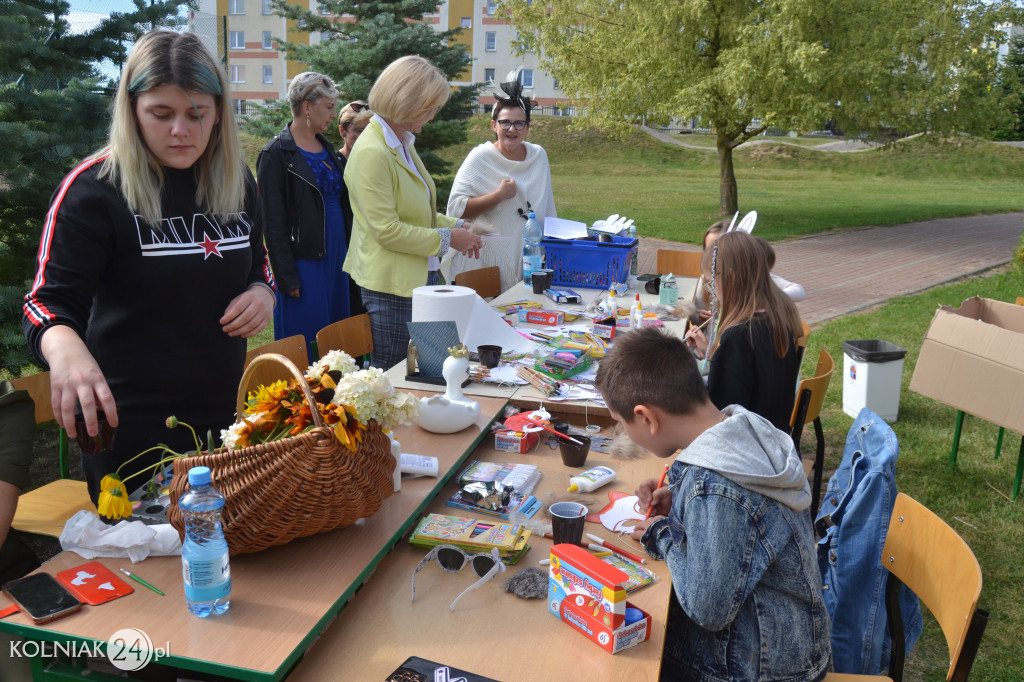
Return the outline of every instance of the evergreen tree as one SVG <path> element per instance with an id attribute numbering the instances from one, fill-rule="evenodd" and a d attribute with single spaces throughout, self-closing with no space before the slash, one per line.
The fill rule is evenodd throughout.
<path id="1" fill-rule="evenodd" d="M 302 24 L 300 31 L 330 34 L 330 39 L 315 45 L 303 45 L 285 42 L 283 46 L 289 58 L 308 64 L 310 69 L 330 76 L 343 94 L 338 107 L 352 100 L 367 99 L 372 84 L 387 65 L 402 56 L 417 55 L 427 58 L 452 80 L 460 80 L 470 61 L 464 47 L 453 40 L 461 29 L 437 32 L 421 19 L 425 13 L 434 13 L 437 7 L 435 0 L 372 0 L 366 3 L 347 0 L 320 0 L 318 5 L 323 14 L 312 12 L 282 0 L 272 0 L 279 13 Z M 416 147 L 429 172 L 434 176 L 448 172 L 451 166 L 431 151 L 466 141 L 466 120 L 471 116 L 480 85 L 455 87 L 447 104 L 417 137 Z M 439 204 L 447 193 L 438 182 Z"/>
<path id="2" fill-rule="evenodd" d="M 1024 36 L 1016 36 L 1010 41 L 1006 58 L 999 72 L 995 87 L 996 92 L 1003 98 L 1010 112 L 1009 120 L 1004 124 L 993 129 L 992 137 L 996 140 L 1024 140 Z"/>
<path id="3" fill-rule="evenodd" d="M 172 24 L 180 3 L 172 1 L 147 4 L 147 0 L 135 0 L 135 12 L 115 14 L 87 33 L 72 35 L 66 19 L 70 5 L 62 0 L 0 0 L 0 254 L 0 287 L 7 285 L 23 292 L 34 271 L 34 258 L 52 192 L 76 162 L 104 144 L 109 122 L 110 87 L 103 87 L 97 65 L 104 58 L 119 64 L 125 59 L 128 45 L 152 27 Z M 0 355 L 10 350 L 3 331 L 20 312 L 20 306 L 11 314 L 10 289 L 4 289 L 4 305 L 0 307 Z"/>

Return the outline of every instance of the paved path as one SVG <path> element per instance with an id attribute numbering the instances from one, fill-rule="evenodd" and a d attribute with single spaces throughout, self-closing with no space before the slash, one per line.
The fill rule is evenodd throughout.
<path id="1" fill-rule="evenodd" d="M 827 233 L 775 243 L 777 258 L 776 273 L 804 286 L 808 297 L 797 306 L 804 320 L 813 324 L 885 302 L 892 297 L 912 293 L 1007 263 L 1011 260 L 1024 230 L 1024 212 L 933 220 L 887 227 L 871 227 Z M 656 253 L 658 249 L 699 250 L 698 246 L 641 237 L 638 265 L 640 272 L 656 272 Z"/>

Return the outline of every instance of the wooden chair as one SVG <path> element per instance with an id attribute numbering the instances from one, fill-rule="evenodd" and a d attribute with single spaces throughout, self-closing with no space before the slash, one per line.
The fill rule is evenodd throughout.
<path id="1" fill-rule="evenodd" d="M 896 498 L 881 558 L 882 564 L 889 572 L 885 594 L 889 628 L 893 635 L 893 646 L 888 677 L 832 673 L 824 678 L 825 682 L 851 682 L 870 679 L 902 682 L 905 653 L 903 623 L 899 606 L 900 586 L 904 584 L 915 593 L 928 608 L 940 625 L 947 643 L 949 666 L 945 679 L 963 682 L 968 677 L 989 617 L 989 613 L 976 607 L 983 582 L 980 567 L 971 549 L 961 537 L 939 517 L 911 497 L 901 493 Z"/>
<path id="2" fill-rule="evenodd" d="M 317 344 L 320 357 L 332 350 L 342 350 L 354 358 L 359 358 L 372 352 L 373 346 L 369 315 L 364 313 L 335 322 L 320 330 L 317 334 Z"/>
<path id="3" fill-rule="evenodd" d="M 699 277 L 701 273 L 700 265 L 702 253 L 698 251 L 685 251 L 666 249 L 657 250 L 656 267 L 659 275 L 666 275 L 671 273 L 677 276 L 692 277 Z"/>
<path id="4" fill-rule="evenodd" d="M 69 447 L 67 432 L 60 427 L 58 439 L 59 470 L 61 478 L 19 496 L 18 507 L 12 522 L 12 527 L 22 532 L 59 537 L 67 520 L 80 510 L 96 510 L 89 497 L 86 482 L 69 479 Z M 16 388 L 26 390 L 34 401 L 36 423 L 41 424 L 56 420 L 52 409 L 49 372 L 44 372 L 11 381 Z"/>
<path id="5" fill-rule="evenodd" d="M 820 419 L 820 412 L 830 381 L 834 367 L 833 359 L 827 350 L 823 348 L 820 352 L 816 370 L 813 377 L 800 381 L 790 421 L 792 439 L 798 455 L 803 428 L 808 421 L 813 422 L 816 439 L 816 449 L 813 467 L 811 515 L 816 516 L 820 500 L 820 489 L 823 472 L 825 444 L 822 425 Z"/>
<path id="6" fill-rule="evenodd" d="M 256 356 L 268 353 L 275 353 L 285 356 L 301 371 L 305 371 L 309 364 L 305 338 L 300 334 L 274 341 L 252 349 L 247 352 L 245 362 L 246 367 Z M 292 375 L 275 363 L 266 363 L 257 367 L 250 378 L 247 390 L 262 384 L 268 384 L 281 379 L 291 379 Z"/>
<path id="7" fill-rule="evenodd" d="M 802 319 L 800 320 L 802 331 L 802 335 L 796 339 L 796 343 L 798 359 L 798 367 L 802 365 L 802 363 L 811 332 L 809 325 Z"/>
<path id="8" fill-rule="evenodd" d="M 484 299 L 501 295 L 500 270 L 498 266 L 491 266 L 458 273 L 454 278 L 453 283 L 458 286 L 463 286 L 473 289 Z"/>

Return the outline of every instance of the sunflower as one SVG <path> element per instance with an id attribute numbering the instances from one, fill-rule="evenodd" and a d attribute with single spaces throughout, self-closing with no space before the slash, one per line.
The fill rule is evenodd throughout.
<path id="1" fill-rule="evenodd" d="M 125 518 L 132 514 L 132 506 L 125 485 L 116 474 L 107 474 L 101 481 L 101 491 L 99 496 L 98 511 L 100 516 L 115 519 Z"/>
<path id="2" fill-rule="evenodd" d="M 269 385 L 260 385 L 255 391 L 251 391 L 248 395 L 245 412 L 249 414 L 260 412 L 274 414 L 289 393 L 289 382 L 284 380 L 278 380 Z"/>

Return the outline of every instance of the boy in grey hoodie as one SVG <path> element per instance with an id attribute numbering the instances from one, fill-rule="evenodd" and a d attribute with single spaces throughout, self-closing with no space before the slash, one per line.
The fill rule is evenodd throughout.
<path id="1" fill-rule="evenodd" d="M 810 490 L 802 466 L 789 436 L 761 417 L 733 404 L 720 411 L 711 403 L 693 357 L 682 340 L 650 327 L 623 335 L 601 363 L 596 382 L 611 413 L 633 441 L 665 459 L 682 449 L 669 468 L 666 486 L 658 489 L 654 478 L 643 482 L 637 490 L 641 507 L 651 508 L 650 519 L 638 523 L 633 532 L 653 557 L 666 560 L 674 583 L 661 670 L 662 680 L 763 680 L 812 681 L 821 679 L 830 667 L 830 623 L 822 598 L 810 514 Z"/>

